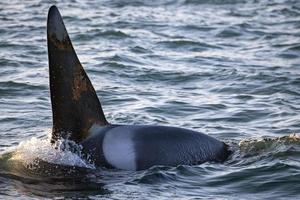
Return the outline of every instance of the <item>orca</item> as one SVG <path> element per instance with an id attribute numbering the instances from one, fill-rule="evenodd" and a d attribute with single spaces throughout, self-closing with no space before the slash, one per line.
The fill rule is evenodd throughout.
<path id="1" fill-rule="evenodd" d="M 54 143 L 58 140 L 63 139 L 68 139 L 82 146 L 83 150 L 97 166 L 113 168 L 125 170 L 143 170 L 158 165 L 171 166 L 199 164 L 210 161 L 215 162 L 224 162 L 230 154 L 229 147 L 223 142 L 202 133 L 187 129 L 167 126 L 145 125 L 133 125 L 111 124 L 107 121 L 94 88 L 90 81 L 79 60 L 73 47 L 61 16 L 56 6 L 52 6 L 49 10 L 47 22 L 47 36 L 49 67 L 50 85 L 50 91 L 53 122 L 51 142 Z"/>

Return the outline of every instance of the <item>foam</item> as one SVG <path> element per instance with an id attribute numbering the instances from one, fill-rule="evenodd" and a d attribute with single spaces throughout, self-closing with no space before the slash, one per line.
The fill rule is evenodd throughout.
<path id="1" fill-rule="evenodd" d="M 14 151 L 13 155 L 10 160 L 15 161 L 19 161 L 23 163 L 27 166 L 34 164 L 38 159 L 44 161 L 48 163 L 69 166 L 73 166 L 93 169 L 96 167 L 91 162 L 84 159 L 82 153 L 81 155 L 82 146 L 78 145 L 73 142 L 66 140 L 62 140 L 58 141 L 55 145 L 51 145 L 50 140 L 50 134 L 48 134 L 48 137 L 43 139 L 34 137 L 28 140 L 21 142 Z"/>

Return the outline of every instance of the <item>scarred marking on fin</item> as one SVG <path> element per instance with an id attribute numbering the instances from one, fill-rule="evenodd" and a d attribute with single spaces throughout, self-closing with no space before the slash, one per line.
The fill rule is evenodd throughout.
<path id="1" fill-rule="evenodd" d="M 106 119 L 99 100 L 93 87 L 77 56 L 60 14 L 56 6 L 52 6 L 49 10 L 47 25 L 48 53 L 49 63 L 50 87 L 51 100 L 52 106 L 53 120 L 52 141 L 54 142 L 60 138 L 67 138 L 79 142 L 86 138 L 89 133 L 88 131 L 93 124 L 105 125 L 109 124 Z"/>
<path id="2" fill-rule="evenodd" d="M 58 38 L 57 40 L 57 36 L 54 34 L 53 34 L 49 37 L 49 41 L 50 39 L 53 45 L 54 44 L 55 47 L 59 49 L 71 51 L 73 50 L 72 45 L 70 42 L 69 38 L 64 38 L 61 42 Z"/>
<path id="3" fill-rule="evenodd" d="M 93 92 L 94 92 L 94 89 L 92 88 L 90 83 L 87 82 L 89 81 L 85 78 L 86 76 L 83 71 L 81 66 L 77 66 L 81 64 L 77 64 L 74 74 L 73 89 L 72 87 L 73 98 L 74 100 L 78 100 L 80 99 L 83 92 L 88 92 L 86 91 Z"/>

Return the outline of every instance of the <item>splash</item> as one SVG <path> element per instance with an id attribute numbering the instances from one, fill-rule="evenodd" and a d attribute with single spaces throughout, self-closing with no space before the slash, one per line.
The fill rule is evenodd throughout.
<path id="1" fill-rule="evenodd" d="M 300 136 L 296 134 L 292 134 L 290 135 L 279 137 L 270 137 L 254 139 L 249 139 L 243 140 L 239 142 L 239 147 L 242 154 L 249 156 L 255 155 L 268 152 L 278 152 L 287 151 L 291 149 L 296 149 L 300 147 Z"/>
<path id="2" fill-rule="evenodd" d="M 95 169 L 94 164 L 84 157 L 82 153 L 82 146 L 75 143 L 71 141 L 65 140 L 59 140 L 55 145 L 51 145 L 50 140 L 50 133 L 47 138 L 42 139 L 34 137 L 26 141 L 20 143 L 14 151 L 9 161 L 16 161 L 20 162 L 27 168 L 31 168 L 36 166 L 40 161 L 45 162 L 50 164 L 66 166 L 87 168 L 91 169 Z"/>

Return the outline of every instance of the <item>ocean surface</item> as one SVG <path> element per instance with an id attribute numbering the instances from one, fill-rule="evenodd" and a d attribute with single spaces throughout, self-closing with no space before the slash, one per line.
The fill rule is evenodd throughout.
<path id="1" fill-rule="evenodd" d="M 9 0 L 0 2 L 0 199 L 186 199 L 300 199 L 300 1 L 294 0 L 147 0 L 105 0 L 101 1 L 75 0 L 68 2 L 36 0 L 26 1 Z M 50 145 L 52 118 L 49 90 L 48 62 L 46 36 L 46 23 L 48 8 L 55 3 L 59 8 L 76 51 L 98 94 L 108 121 L 121 124 L 155 124 L 189 128 L 210 135 L 227 143 L 234 152 L 225 163 L 206 163 L 201 165 L 172 167 L 156 166 L 150 169 L 136 172 L 96 167 L 79 154 L 61 150 Z"/>

